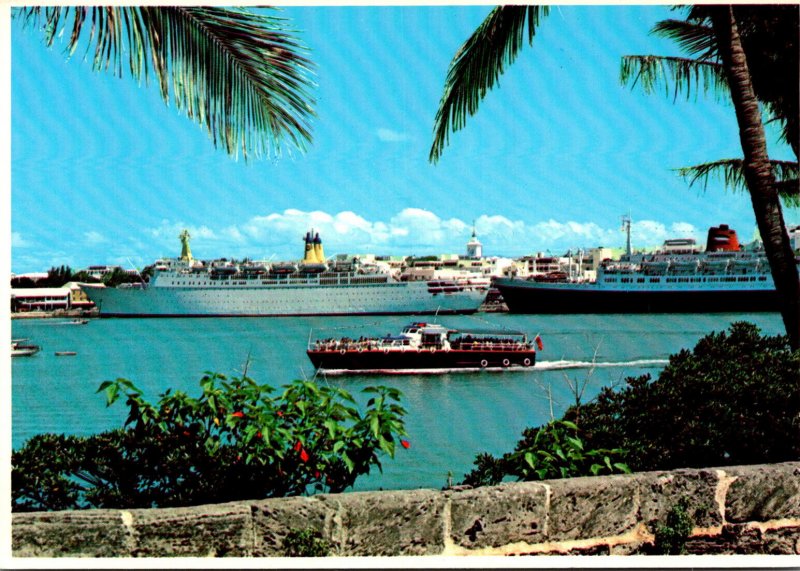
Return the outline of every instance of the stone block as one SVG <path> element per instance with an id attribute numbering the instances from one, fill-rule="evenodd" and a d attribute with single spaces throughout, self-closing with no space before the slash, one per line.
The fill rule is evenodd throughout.
<path id="1" fill-rule="evenodd" d="M 530 482 L 510 484 L 449 493 L 451 504 L 451 539 L 458 546 L 471 549 L 487 547 L 496 547 L 519 542 L 531 544 L 544 541 L 547 512 L 547 489 L 543 484 Z"/>
<path id="2" fill-rule="evenodd" d="M 688 501 L 688 515 L 693 519 L 695 527 L 707 528 L 722 526 L 722 513 L 716 497 L 719 476 L 716 470 L 687 470 L 668 472 L 651 472 L 635 474 L 635 478 L 639 482 L 641 503 L 640 508 L 640 521 L 648 526 L 651 533 L 661 524 L 665 522 L 668 514 L 683 497 Z"/>
<path id="3" fill-rule="evenodd" d="M 88 510 L 80 511 L 22 513 L 12 514 L 12 552 L 15 557 L 111 557 L 130 556 L 131 538 L 122 521 L 121 512 L 112 510 Z"/>
<path id="4" fill-rule="evenodd" d="M 252 555 L 254 539 L 250 504 L 244 503 L 228 503 L 182 508 L 168 508 L 129 510 L 132 517 L 130 525 L 134 532 L 136 547 L 133 555 L 139 557 L 185 556 L 200 557 L 244 556 Z"/>
<path id="5" fill-rule="evenodd" d="M 642 555 L 648 554 L 646 551 L 650 545 L 649 543 L 640 540 L 637 541 L 622 543 L 610 546 L 610 555 L 619 556 Z"/>
<path id="6" fill-rule="evenodd" d="M 252 507 L 255 541 L 254 556 L 284 556 L 284 539 L 293 530 L 302 531 L 309 530 L 320 533 L 321 538 L 331 545 L 332 550 L 337 551 L 338 546 L 336 514 L 337 510 L 336 505 L 321 500 L 322 496 L 302 497 L 278 498 L 252 502 Z"/>
<path id="7" fill-rule="evenodd" d="M 547 541 L 555 541 L 611 537 L 621 535 L 634 529 L 637 523 L 639 485 L 634 476 L 620 475 L 621 476 L 588 477 L 548 481 L 551 492 L 547 531 Z"/>
<path id="8" fill-rule="evenodd" d="M 800 519 L 800 462 L 778 464 L 725 468 L 726 474 L 737 477 L 728 490 L 726 505 L 726 521 L 733 523 L 741 523 L 749 521 L 764 521 L 793 518 Z"/>
<path id="9" fill-rule="evenodd" d="M 412 490 L 414 491 L 360 492 L 328 497 L 323 501 L 336 501 L 341 509 L 341 555 L 358 556 L 434 555 L 442 553 L 444 546 L 444 497 L 442 493 L 431 490 Z"/>
<path id="10" fill-rule="evenodd" d="M 793 555 L 800 554 L 800 527 L 792 527 L 762 530 L 758 528 L 740 524 L 724 526 L 721 532 L 714 536 L 691 537 L 686 544 L 686 554 L 701 555 Z"/>

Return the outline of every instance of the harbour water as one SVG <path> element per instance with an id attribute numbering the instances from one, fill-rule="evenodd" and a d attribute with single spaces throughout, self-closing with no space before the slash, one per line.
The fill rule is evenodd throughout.
<path id="1" fill-rule="evenodd" d="M 456 483 L 470 468 L 478 452 L 498 454 L 512 450 L 524 428 L 546 422 L 552 413 L 558 417 L 574 399 L 568 383 L 589 379 L 582 400 L 589 400 L 605 385 L 624 382 L 624 377 L 648 373 L 656 377 L 670 355 L 691 347 L 707 332 L 725 330 L 732 321 L 751 321 L 769 335 L 783 332 L 779 314 L 550 315 L 481 314 L 438 318 L 437 322 L 456 328 L 507 328 L 541 335 L 545 346 L 532 370 L 462 373 L 420 376 L 378 376 L 315 378 L 317 382 L 342 387 L 362 401 L 361 388 L 382 384 L 396 387 L 402 391 L 411 448 L 399 450 L 395 459 L 384 458 L 383 469 L 357 481 L 356 489 L 442 488 L 450 471 Z M 197 396 L 203 372 L 212 371 L 232 376 L 240 375 L 248 362 L 248 375 L 259 382 L 279 387 L 297 378 L 314 378 L 314 371 L 305 353 L 308 336 L 355 337 L 395 333 L 414 318 L 406 316 L 385 317 L 233 318 L 174 319 L 93 319 L 86 325 L 70 325 L 64 319 L 13 320 L 12 338 L 27 338 L 43 348 L 36 356 L 12 360 L 12 442 L 15 450 L 36 433 L 50 432 L 86 435 L 122 425 L 127 412 L 122 402 L 107 408 L 104 396 L 95 392 L 102 381 L 122 377 L 132 380 L 152 402 L 167 388 L 180 389 Z M 75 351 L 76 356 L 55 356 L 56 351 Z"/>

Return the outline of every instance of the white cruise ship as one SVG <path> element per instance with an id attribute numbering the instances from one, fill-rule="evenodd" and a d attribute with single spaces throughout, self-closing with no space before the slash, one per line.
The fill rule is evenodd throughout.
<path id="1" fill-rule="evenodd" d="M 424 281 L 414 282 L 398 280 L 385 268 L 372 264 L 367 264 L 354 257 L 326 261 L 319 235 L 307 234 L 305 238 L 305 255 L 302 261 L 295 263 L 244 262 L 236 263 L 223 260 L 204 262 L 193 259 L 189 245 L 189 234 L 185 230 L 181 235 L 182 248 L 181 257 L 156 261 L 150 281 L 142 286 L 90 287 L 88 283 L 84 289 L 104 317 L 265 316 L 420 314 L 464 314 L 476 312 L 487 295 L 488 283 L 460 284 L 456 287 L 442 288 L 439 283 Z"/>

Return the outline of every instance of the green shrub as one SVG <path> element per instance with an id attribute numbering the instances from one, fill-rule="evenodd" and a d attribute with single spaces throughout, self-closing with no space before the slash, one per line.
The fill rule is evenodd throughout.
<path id="1" fill-rule="evenodd" d="M 340 492 L 353 485 L 358 476 L 367 474 L 374 465 L 381 469 L 380 455 L 394 456 L 396 443 L 405 432 L 399 390 L 385 387 L 370 387 L 363 390 L 372 395 L 363 414 L 356 409 L 352 396 L 343 390 L 298 380 L 286 386 L 284 392 L 273 399 L 274 389 L 246 377 L 229 379 L 220 374 L 207 374 L 201 381 L 202 394 L 196 399 L 182 392 L 166 391 L 155 405 L 147 402 L 132 382 L 122 379 L 102 383 L 98 392 L 104 391 L 110 406 L 124 393 L 129 412 L 124 428 L 86 437 L 45 434 L 36 436 L 12 454 L 12 508 L 16 511 L 94 508 L 123 508 L 192 505 L 247 499 L 300 495 L 313 491 Z"/>
<path id="2" fill-rule="evenodd" d="M 475 467 L 465 478 L 463 483 L 475 486 L 496 484 L 506 477 L 513 477 L 520 481 L 541 480 L 616 473 L 629 473 L 627 465 L 621 462 L 625 455 L 624 451 L 619 449 L 586 449 L 580 437 L 578 426 L 571 422 L 562 420 L 555 420 L 539 428 L 526 430 L 521 441 L 517 445 L 515 451 L 504 455 L 499 459 L 485 453 L 476 456 Z"/>
<path id="3" fill-rule="evenodd" d="M 628 451 L 628 462 L 633 470 L 648 470 L 779 462 L 800 459 L 800 351 L 792 352 L 785 336 L 762 336 L 758 328 L 750 323 L 733 323 L 728 332 L 712 333 L 701 339 L 692 351 L 684 350 L 670 358 L 669 363 L 654 382 L 648 375 L 627 379 L 628 386 L 619 392 L 604 389 L 594 401 L 580 407 L 580 425 L 587 447 L 621 447 Z M 564 417 L 573 419 L 578 411 L 573 406 Z"/>
<path id="4" fill-rule="evenodd" d="M 322 538 L 319 532 L 309 529 L 300 530 L 292 528 L 283 541 L 284 555 L 288 557 L 320 557 L 327 556 L 330 551 L 330 544 Z"/>
<path id="5" fill-rule="evenodd" d="M 694 522 L 688 513 L 688 499 L 682 498 L 673 506 L 666 516 L 666 520 L 663 524 L 659 524 L 655 531 L 655 537 L 654 548 L 655 554 L 664 555 L 680 555 L 685 553 L 685 544 L 689 537 L 694 526 Z"/>
<path id="6" fill-rule="evenodd" d="M 463 483 L 475 486 L 497 484 L 507 477 L 523 480 L 567 477 L 605 473 L 648 470 L 779 462 L 800 459 L 800 351 L 792 351 L 785 336 L 763 336 L 755 325 L 738 321 L 726 332 L 712 333 L 702 338 L 692 351 L 684 350 L 674 355 L 656 381 L 648 375 L 626 378 L 627 386 L 618 392 L 607 387 L 591 402 L 570 407 L 562 419 L 543 426 L 525 429 L 514 451 L 498 458 L 484 452 L 476 456 L 473 470 L 466 475 Z"/>

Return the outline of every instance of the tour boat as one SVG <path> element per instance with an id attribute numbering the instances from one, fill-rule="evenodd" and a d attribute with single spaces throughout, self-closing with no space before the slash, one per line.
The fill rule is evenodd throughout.
<path id="1" fill-rule="evenodd" d="M 318 371 L 332 374 L 363 373 L 411 374 L 426 373 L 438 373 L 465 370 L 502 370 L 515 368 L 522 369 L 533 367 L 536 359 L 536 344 L 541 351 L 542 343 L 538 334 L 532 342 L 524 332 L 514 331 L 481 329 L 459 330 L 432 323 L 416 322 L 405 326 L 399 335 L 388 334 L 382 337 L 332 338 L 309 340 L 307 354 Z"/>

